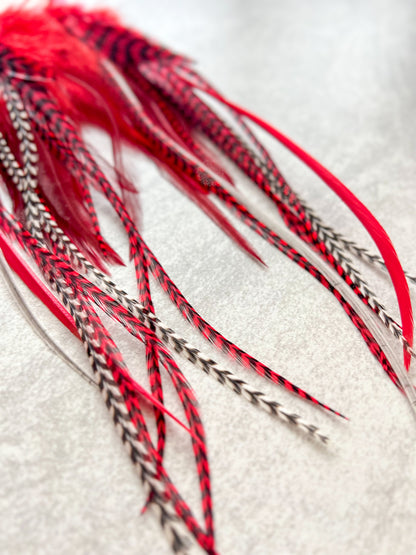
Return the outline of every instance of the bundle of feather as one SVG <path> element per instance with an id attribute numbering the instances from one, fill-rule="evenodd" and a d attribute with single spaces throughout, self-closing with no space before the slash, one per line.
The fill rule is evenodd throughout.
<path id="1" fill-rule="evenodd" d="M 259 118 L 225 99 L 215 88 L 195 72 L 189 60 L 153 42 L 136 31 L 124 27 L 112 12 L 86 10 L 53 2 L 39 10 L 8 10 L 1 15 L 0 38 L 1 60 L 1 104 L 0 165 L 3 184 L 12 201 L 12 210 L 0 201 L 0 247 L 8 264 L 68 329 L 81 339 L 88 355 L 94 382 L 101 390 L 110 414 L 149 494 L 148 503 L 159 511 L 160 521 L 175 552 L 186 552 L 191 538 L 208 553 L 216 553 L 209 467 L 204 430 L 195 396 L 171 353 L 172 349 L 257 406 L 325 442 L 327 438 L 315 427 L 217 364 L 164 324 L 154 312 L 150 283 L 152 275 L 181 313 L 206 339 L 239 363 L 328 411 L 343 416 L 251 356 L 220 334 L 192 307 L 149 248 L 138 229 L 132 184 L 124 174 L 119 154 L 122 139 L 144 153 L 170 175 L 174 184 L 200 207 L 237 245 L 261 262 L 255 250 L 212 199 L 219 201 L 248 227 L 314 277 L 336 298 L 392 382 L 413 401 L 415 395 L 404 368 L 409 369 L 413 337 L 412 313 L 407 282 L 396 253 L 383 228 L 353 194 L 330 173 L 286 137 Z M 247 119 L 264 128 L 308 164 L 336 192 L 362 222 L 378 246 L 381 256 L 371 254 L 329 227 L 294 192 L 247 123 Z M 203 524 L 199 523 L 170 478 L 163 461 L 168 416 L 183 426 L 190 435 L 200 484 Z M 107 265 L 123 262 L 103 237 L 91 189 L 96 189 L 109 201 L 128 238 L 138 286 L 137 299 L 130 296 L 109 279 Z M 225 156 L 269 197 L 286 226 L 304 242 L 307 253 L 314 253 L 314 264 L 263 223 L 233 193 L 232 180 L 220 161 Z M 144 343 L 151 392 L 133 380 L 109 331 L 102 323 L 97 307 Z M 388 270 L 396 291 L 403 325 L 399 325 L 388 313 L 354 265 L 354 257 Z M 84 124 L 96 125 L 112 136 L 115 166 L 111 171 L 93 156 L 80 134 Z M 377 340 L 376 332 L 364 314 L 372 310 L 404 347 L 404 364 L 391 364 Z M 164 403 L 161 373 L 166 370 L 183 405 L 186 425 L 175 418 Z M 331 265 L 355 294 L 359 302 L 349 303 L 318 267 Z M 228 107 L 236 125 L 227 124 L 199 91 Z M 153 443 L 142 408 L 151 403 L 157 427 L 157 444 Z M 45 279 L 40 279 L 21 251 L 28 254 Z"/>

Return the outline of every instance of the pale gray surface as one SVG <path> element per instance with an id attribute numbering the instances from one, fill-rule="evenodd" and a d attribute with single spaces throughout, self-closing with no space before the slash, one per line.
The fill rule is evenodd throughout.
<path id="1" fill-rule="evenodd" d="M 340 422 L 229 363 L 225 365 L 324 428 L 331 435 L 332 447 L 325 449 L 250 406 L 188 364 L 182 365 L 198 396 L 207 433 L 212 473 L 218 549 L 223 555 L 307 554 L 407 554 L 415 552 L 416 426 L 408 406 L 381 369 L 336 301 L 311 277 L 254 236 L 249 236 L 269 266 L 267 272 L 249 260 L 146 162 L 131 155 L 128 164 L 131 173 L 137 172 L 144 209 L 144 237 L 195 307 L 231 339 L 299 385 L 352 417 L 349 424 Z M 415 62 L 415 5 L 412 1 L 346 2 L 321 1 L 164 1 L 115 3 L 127 21 L 199 61 L 198 68 L 232 98 L 275 123 L 343 179 L 385 225 L 406 267 L 416 272 L 415 233 Z M 98 394 L 54 357 L 31 331 L 2 284 L 0 288 L 1 448 L 0 552 L 11 554 L 168 554 L 168 546 L 153 515 L 138 516 L 144 501 L 143 491 Z M 323 215 L 345 233 L 374 248 L 349 213 L 330 192 L 286 152 L 274 145 L 273 152 L 293 186 Z M 170 425 L 167 464 L 186 497 L 198 508 L 197 486 L 190 448 L 184 433 Z M 88 368 L 81 346 L 33 300 L 32 304 L 44 324 L 84 368 Z M 160 317 L 207 351 L 204 344 L 158 291 L 155 298 Z M 143 350 L 122 333 L 119 341 L 136 376 L 144 382 Z M 241 178 L 239 188 L 249 195 L 251 204 L 282 229 L 269 205 Z M 128 253 L 120 227 L 107 217 L 111 243 Z M 390 282 L 378 279 L 380 297 L 391 307 L 396 307 Z M 132 273 L 117 269 L 116 277 L 134 292 Z"/>

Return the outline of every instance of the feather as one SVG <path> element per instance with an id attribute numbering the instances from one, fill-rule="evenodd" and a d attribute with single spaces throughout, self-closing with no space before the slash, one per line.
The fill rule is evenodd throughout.
<path id="1" fill-rule="evenodd" d="M 214 95 L 220 100 L 242 115 L 246 116 L 266 130 L 294 153 L 318 175 L 343 201 L 353 212 L 362 223 L 369 233 L 378 247 L 395 288 L 402 320 L 403 337 L 411 349 L 413 343 L 413 316 L 409 290 L 405 276 L 396 252 L 385 230 L 360 200 L 340 181 L 317 161 L 287 137 L 263 120 L 238 106 L 227 101 L 219 95 Z M 407 371 L 410 365 L 410 353 L 404 348 L 404 360 Z M 211 90 L 209 94 L 215 94 Z"/>
<path id="2" fill-rule="evenodd" d="M 0 255 L 0 271 L 4 280 L 20 309 L 32 328 L 53 353 L 57 355 L 64 363 L 91 385 L 97 387 L 96 382 L 92 379 L 71 359 L 65 353 L 50 336 L 40 324 L 28 306 L 24 298 L 15 284 L 7 265 L 8 264 L 12 269 L 14 265 L 13 256 L 8 258 L 3 249 L 4 260 Z M 50 294 L 49 289 L 48 291 L 41 281 L 41 287 L 45 287 L 48 296 Z M 72 321 L 68 316 L 68 320 L 73 325 Z M 76 334 L 76 328 L 74 325 L 74 331 Z M 60 304 L 60 310 L 63 310 Z M 15 273 L 19 274 L 19 270 Z"/>
<path id="3" fill-rule="evenodd" d="M 148 493 L 146 506 L 156 507 L 174 552 L 188 552 L 188 535 L 207 553 L 216 554 L 212 494 L 205 433 L 196 396 L 170 351 L 174 351 L 255 405 L 325 443 L 328 438 L 319 429 L 254 388 L 190 344 L 160 319 L 153 305 L 151 277 L 202 336 L 231 359 L 315 405 L 340 417 L 344 416 L 244 351 L 211 326 L 192 306 L 166 272 L 138 229 L 136 185 L 126 175 L 122 155 L 123 142 L 142 152 L 237 245 L 258 262 L 263 262 L 244 234 L 237 230 L 232 220 L 235 216 L 254 232 L 311 275 L 336 298 L 392 382 L 414 402 L 415 393 L 394 360 L 391 365 L 369 318 L 361 317 L 370 308 L 403 344 L 406 367 L 411 363 L 413 324 L 409 293 L 401 265 L 384 229 L 350 191 L 321 165 L 270 125 L 226 99 L 193 69 L 189 59 L 124 26 L 110 10 L 89 11 L 51 1 L 44 9 L 6 10 L 1 17 L 1 88 L 0 115 L 3 125 L 0 137 L 0 170 L 13 204 L 12 214 L 0 202 L 0 247 L 9 265 L 53 313 L 83 341 L 97 383 L 116 426 Z M 287 183 L 269 153 L 247 124 L 247 120 L 260 125 L 309 165 L 335 191 L 363 223 L 378 246 L 396 290 L 403 328 L 396 323 L 354 265 L 353 255 L 372 261 L 372 256 L 327 226 Z M 170 478 L 163 459 L 167 438 L 166 417 L 172 418 L 190 433 L 201 497 L 202 523 L 198 521 Z M 230 191 L 234 181 L 222 163 L 224 155 L 272 201 L 286 226 L 302 240 L 302 249 L 296 249 L 266 225 Z M 98 191 L 112 208 L 127 237 L 137 284 L 137 299 L 130 296 L 111 280 L 109 265 L 125 263 L 103 236 L 93 190 Z M 97 308 L 110 317 L 114 326 L 122 326 L 144 346 L 150 393 L 132 378 L 109 329 L 102 324 Z M 83 125 L 95 125 L 110 135 L 113 151 L 113 167 L 93 153 L 82 138 Z M 186 425 L 166 408 L 162 377 L 166 372 L 185 411 Z M 230 126 L 200 97 L 199 90 L 229 107 L 238 129 Z M 356 295 L 352 303 L 326 276 L 326 268 L 332 267 Z M 157 430 L 156 444 L 151 440 L 142 402 L 150 403 Z M 16 242 L 42 274 L 46 286 L 22 256 Z M 319 253 L 319 263 L 310 262 Z"/>

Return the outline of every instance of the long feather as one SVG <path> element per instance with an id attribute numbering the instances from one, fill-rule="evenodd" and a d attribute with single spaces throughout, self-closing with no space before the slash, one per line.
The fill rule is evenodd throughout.
<path id="1" fill-rule="evenodd" d="M 224 100 L 222 96 L 203 80 L 199 77 L 195 82 L 196 73 L 192 72 L 192 81 L 183 80 L 167 67 L 152 64 L 140 65 L 140 71 L 150 79 L 151 83 L 157 86 L 178 106 L 182 109 L 191 122 L 199 126 L 216 145 L 235 162 L 272 201 L 277 207 L 285 223 L 298 235 L 315 246 L 356 294 L 378 315 L 385 325 L 402 344 L 403 348 L 410 356 L 415 354 L 403 334 L 401 327 L 390 315 L 367 283 L 334 239 L 337 235 L 330 227 L 323 224 L 321 219 L 299 197 L 288 184 L 263 147 L 250 131 L 248 135 L 265 160 L 262 160 L 219 118 L 217 114 L 191 90 L 194 85 L 218 99 Z M 238 113 L 237 106 L 226 100 L 228 106 Z M 189 68 L 179 68 L 189 73 Z M 282 199 L 288 204 L 283 204 Z"/>
<path id="2" fill-rule="evenodd" d="M 244 109 L 218 95 L 214 95 L 220 100 L 231 107 L 236 111 L 252 120 L 266 130 L 288 148 L 310 167 L 344 202 L 351 209 L 367 230 L 378 247 L 391 277 L 396 293 L 402 320 L 403 337 L 411 349 L 413 343 L 413 316 L 409 290 L 406 278 L 396 252 L 385 230 L 360 200 L 338 179 L 318 162 L 286 136 L 263 120 Z M 410 363 L 410 353 L 404 348 L 404 360 L 406 368 L 409 369 Z"/>
<path id="3" fill-rule="evenodd" d="M 9 290 L 15 299 L 21 311 L 35 332 L 55 355 L 59 357 L 65 364 L 85 380 L 89 384 L 97 387 L 97 383 L 61 349 L 57 343 L 53 340 L 34 315 L 28 306 L 23 296 L 16 285 L 7 266 L 13 267 L 13 263 L 10 258 L 5 255 L 3 250 L 3 256 L 0 255 L 0 271 Z M 76 334 L 76 325 L 74 329 Z"/>
<path id="4" fill-rule="evenodd" d="M 110 11 L 87 11 L 52 1 L 46 8 L 34 10 L 8 10 L 2 16 L 0 106 L 3 128 L 0 137 L 0 171 L 13 203 L 13 214 L 0 203 L 0 246 L 8 262 L 36 294 L 84 343 L 94 374 L 116 426 L 145 485 L 148 504 L 158 508 L 162 526 L 168 532 L 173 550 L 185 554 L 189 535 L 209 554 L 216 554 L 210 475 L 205 435 L 195 394 L 169 351 L 174 350 L 241 396 L 326 443 L 327 437 L 316 428 L 219 365 L 162 322 L 154 310 L 150 277 L 167 293 L 180 312 L 213 345 L 244 366 L 318 406 L 343 416 L 230 342 L 198 314 L 171 279 L 138 230 L 133 183 L 126 177 L 121 152 L 123 140 L 145 154 L 240 247 L 261 263 L 259 256 L 243 234 L 236 229 L 230 211 L 253 231 L 310 274 L 336 298 L 396 387 L 414 400 L 415 392 L 396 360 L 389 361 L 371 319 L 370 307 L 402 343 L 407 367 L 413 354 L 410 298 L 402 268 L 384 230 L 362 204 L 334 176 L 273 127 L 223 97 L 192 68 L 189 60 L 126 27 Z M 324 179 L 358 216 L 376 240 L 396 288 L 403 328 L 395 322 L 355 267 L 352 256 L 360 257 L 360 249 L 324 224 L 288 184 L 268 152 L 246 122 L 254 121 L 291 149 Z M 167 439 L 165 418 L 169 416 L 181 424 L 191 436 L 201 496 L 203 524 L 199 524 L 165 470 L 164 451 Z M 111 280 L 106 264 L 124 263 L 102 235 L 93 189 L 104 196 L 118 217 L 127 236 L 138 289 L 138 300 L 131 297 Z M 303 241 L 299 251 L 269 228 L 224 185 L 234 182 L 220 160 L 225 154 L 274 204 L 287 227 Z M 118 348 L 96 312 L 99 308 L 144 344 L 151 393 L 132 379 Z M 114 168 L 110 168 L 82 141 L 81 128 L 90 123 L 106 131 L 112 140 Z M 187 424 L 177 421 L 164 404 L 162 376 L 166 371 L 182 404 Z M 201 90 L 230 108 L 240 130 L 228 126 L 199 94 Z M 326 276 L 330 265 L 355 294 L 354 304 Z M 157 440 L 153 445 L 142 409 L 144 399 L 152 405 L 151 417 L 156 420 Z M 16 242 L 35 263 L 60 301 L 44 286 L 21 255 Z M 361 257 L 372 258 L 362 249 Z M 318 264 L 311 263 L 318 252 Z"/>

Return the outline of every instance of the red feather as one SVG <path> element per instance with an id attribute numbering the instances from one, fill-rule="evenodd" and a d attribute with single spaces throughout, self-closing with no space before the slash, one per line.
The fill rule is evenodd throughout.
<path id="1" fill-rule="evenodd" d="M 264 129 L 296 155 L 309 167 L 336 193 L 358 218 L 370 234 L 377 246 L 383 258 L 395 289 L 402 321 L 403 335 L 411 348 L 413 345 L 413 313 L 408 284 L 402 267 L 395 249 L 387 233 L 375 217 L 368 209 L 346 186 L 326 168 L 285 135 L 259 117 L 223 97 L 209 88 L 208 93 L 240 114 L 246 117 Z M 412 355 L 404 348 L 404 362 L 407 370 L 409 370 Z"/>

